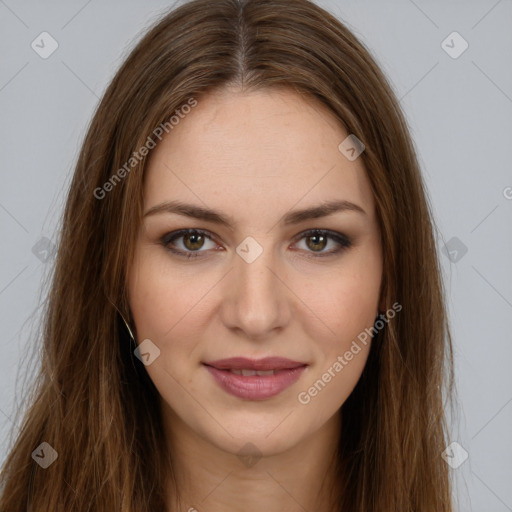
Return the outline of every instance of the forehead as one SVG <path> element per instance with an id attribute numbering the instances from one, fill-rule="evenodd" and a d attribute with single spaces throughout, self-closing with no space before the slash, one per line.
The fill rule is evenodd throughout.
<path id="1" fill-rule="evenodd" d="M 350 200 L 359 204 L 372 216 L 374 206 L 371 188 L 361 157 L 351 162 L 338 150 L 339 144 L 349 135 L 331 111 L 322 103 L 288 89 L 270 89 L 248 92 L 222 88 L 198 99 L 198 105 L 184 116 L 151 152 L 146 170 L 144 192 L 145 208 L 174 199 L 189 199 L 228 211 L 230 207 L 254 213 L 265 204 L 265 212 L 275 212 L 288 209 L 299 200 L 302 207 L 316 205 L 321 201 L 336 199 Z"/>

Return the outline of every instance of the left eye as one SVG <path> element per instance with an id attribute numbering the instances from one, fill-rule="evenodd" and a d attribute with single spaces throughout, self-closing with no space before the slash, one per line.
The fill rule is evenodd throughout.
<path id="1" fill-rule="evenodd" d="M 162 245 L 175 254 L 188 258 L 203 257 L 199 253 L 205 252 L 209 249 L 215 249 L 216 245 L 213 241 L 211 234 L 204 230 L 192 229 L 186 229 L 166 234 L 161 240 Z M 327 256 L 338 253 L 352 245 L 350 239 L 343 234 L 327 230 L 318 229 L 314 229 L 302 233 L 294 239 L 299 241 L 306 240 L 306 247 L 305 251 L 313 254 L 310 257 L 318 257 Z M 335 247 L 327 251 L 323 250 L 329 245 L 328 241 L 334 241 Z M 205 241 L 209 241 L 213 245 L 210 247 L 204 247 Z M 181 239 L 181 247 L 174 241 Z"/>
<path id="2" fill-rule="evenodd" d="M 298 240 L 305 240 L 306 249 L 310 249 L 314 256 L 326 256 L 335 254 L 351 246 L 351 241 L 344 235 L 326 230 L 315 229 L 299 235 Z M 329 241 L 333 242 L 334 247 L 326 251 L 323 250 L 329 245 Z"/>

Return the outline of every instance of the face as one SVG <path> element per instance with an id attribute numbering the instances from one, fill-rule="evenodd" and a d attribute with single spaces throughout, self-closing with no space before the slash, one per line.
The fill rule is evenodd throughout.
<path id="1" fill-rule="evenodd" d="M 337 148 L 348 135 L 326 107 L 286 89 L 245 93 L 225 88 L 199 99 L 196 105 L 151 152 L 144 183 L 144 217 L 128 279 L 129 298 L 138 344 L 145 340 L 146 369 L 160 394 L 164 413 L 173 428 L 191 433 L 225 451 L 236 453 L 247 443 L 253 443 L 262 454 L 278 453 L 297 445 L 331 423 L 360 378 L 371 344 L 358 342 L 358 336 L 373 324 L 378 311 L 382 271 L 380 236 L 371 187 L 361 157 L 351 161 Z M 330 202 L 341 208 L 326 212 L 308 212 Z"/>

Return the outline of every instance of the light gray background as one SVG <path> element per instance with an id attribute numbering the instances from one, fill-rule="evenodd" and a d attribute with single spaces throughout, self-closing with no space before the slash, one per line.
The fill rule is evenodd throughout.
<path id="1" fill-rule="evenodd" d="M 512 89 L 512 4 L 511 0 L 449 1 L 402 0 L 386 1 L 324 0 L 316 2 L 341 18 L 370 49 L 390 79 L 408 119 L 432 201 L 437 224 L 441 230 L 440 253 L 449 299 L 449 311 L 454 339 L 460 415 L 452 430 L 451 441 L 457 441 L 470 456 L 453 474 L 460 511 L 491 512 L 512 511 L 512 348 L 510 327 L 512 318 L 512 187 Z M 0 284 L 1 357 L 0 362 L 0 459 L 4 460 L 16 405 L 25 399 L 17 381 L 27 369 L 26 355 L 35 351 L 31 330 L 38 317 L 42 282 L 50 267 L 31 250 L 42 237 L 56 240 L 55 230 L 78 151 L 93 110 L 117 67 L 144 29 L 173 4 L 164 0 L 136 1 L 37 1 L 0 0 L 0 138 L 2 145 L 0 201 L 1 249 Z M 59 43 L 58 50 L 44 60 L 30 47 L 33 40 L 45 30 Z M 455 30 L 470 44 L 456 60 L 447 54 L 440 43 Z M 442 250 L 443 243 L 458 251 L 451 262 Z M 462 256 L 460 242 L 468 249 Z"/>

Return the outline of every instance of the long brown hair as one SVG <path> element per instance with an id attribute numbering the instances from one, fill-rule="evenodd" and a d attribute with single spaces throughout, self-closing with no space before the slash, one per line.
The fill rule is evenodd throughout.
<path id="1" fill-rule="evenodd" d="M 349 133 L 355 135 L 367 147 L 361 156 L 374 192 L 382 237 L 384 270 L 382 296 L 388 309 L 397 301 L 404 309 L 375 337 L 365 369 L 354 391 L 342 406 L 343 419 L 338 457 L 345 476 L 339 484 L 345 512 L 452 512 L 449 471 L 440 454 L 446 446 L 447 429 L 443 393 L 451 400 L 453 392 L 453 357 L 441 272 L 435 245 L 436 228 L 408 127 L 393 91 L 367 49 L 339 20 L 307 0 L 193 0 L 173 10 L 147 32 L 119 69 L 96 110 L 78 158 L 63 217 L 59 246 L 44 318 L 42 365 L 18 433 L 3 467 L 0 511 L 164 511 L 165 506 L 163 490 L 168 473 L 157 391 L 134 352 L 118 311 L 131 321 L 125 283 L 142 214 L 142 186 L 146 157 L 126 163 L 174 112 L 211 89 L 234 85 L 245 91 L 285 86 L 327 104 Z M 45 470 L 30 455 L 44 441 L 57 451 L 58 459 Z"/>

